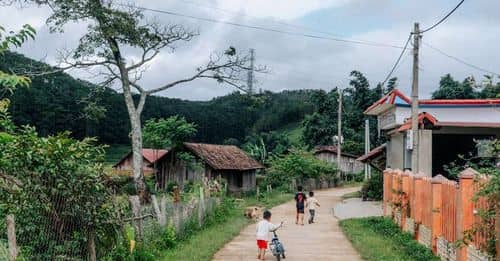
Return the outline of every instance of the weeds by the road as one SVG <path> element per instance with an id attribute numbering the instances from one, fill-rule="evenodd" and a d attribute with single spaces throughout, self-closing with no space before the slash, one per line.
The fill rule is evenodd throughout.
<path id="1" fill-rule="evenodd" d="M 353 191 L 355 192 L 348 193 L 341 196 L 341 199 L 344 200 L 352 198 L 361 198 L 362 194 L 361 196 L 361 191 Z"/>
<path id="2" fill-rule="evenodd" d="M 284 203 L 292 199 L 294 195 L 278 192 L 268 194 L 264 194 L 258 201 L 255 197 L 244 198 L 242 203 L 238 205 L 234 205 L 232 208 L 225 211 L 224 216 L 219 215 L 200 230 L 195 232 L 171 249 L 165 251 L 162 256 L 162 260 L 211 260 L 212 256 L 222 247 L 239 233 L 244 227 L 248 225 L 251 221 L 243 216 L 244 209 L 248 206 L 259 205 L 267 208 Z"/>
<path id="3" fill-rule="evenodd" d="M 340 225 L 346 235 L 360 254 L 364 260 L 420 260 L 424 261 L 431 260 L 440 260 L 433 255 L 430 249 L 426 248 L 415 241 L 411 235 L 405 232 L 401 232 L 397 225 L 393 223 L 390 219 L 379 217 L 374 218 L 369 218 L 349 219 L 341 221 Z"/>

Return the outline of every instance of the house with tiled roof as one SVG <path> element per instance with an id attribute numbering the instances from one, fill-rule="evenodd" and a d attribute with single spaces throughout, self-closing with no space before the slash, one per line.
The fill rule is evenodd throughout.
<path id="1" fill-rule="evenodd" d="M 143 171 L 144 175 L 149 176 L 153 174 L 156 170 L 155 169 L 157 161 L 166 154 L 169 150 L 160 149 L 156 149 L 144 148 L 142 149 L 143 163 Z M 132 168 L 132 161 L 133 163 L 132 154 L 132 150 L 130 152 L 123 156 L 121 160 L 116 163 L 113 167 L 117 173 L 125 174 L 133 177 Z"/>
<path id="2" fill-rule="evenodd" d="M 224 179 L 227 183 L 227 188 L 229 192 L 236 193 L 246 192 L 255 190 L 256 186 L 256 171 L 264 168 L 260 163 L 248 155 L 238 147 L 230 145 L 222 145 L 198 143 L 183 143 L 182 148 L 172 149 L 158 160 L 158 172 L 156 176 L 157 183 L 160 188 L 164 187 L 169 183 L 174 183 L 182 188 L 187 183 L 191 181 L 200 181 L 203 179 Z M 188 159 L 184 156 L 186 152 L 192 156 Z"/>
<path id="3" fill-rule="evenodd" d="M 419 139 L 418 156 L 418 171 L 428 176 L 445 173 L 444 166 L 459 159 L 461 155 L 469 158 L 494 157 L 498 155 L 486 155 L 477 144 L 500 138 L 500 99 L 467 99 L 431 100 L 423 99 L 418 101 L 418 135 Z M 377 117 L 378 127 L 380 133 L 388 138 L 388 142 L 382 147 L 378 147 L 371 152 L 359 158 L 362 162 L 371 163 L 377 158 L 378 167 L 382 166 L 380 160 L 383 154 L 386 158 L 385 167 L 404 169 L 411 169 L 412 152 L 413 154 L 411 127 L 411 99 L 398 90 L 393 90 L 365 110 L 365 115 L 372 115 Z"/>

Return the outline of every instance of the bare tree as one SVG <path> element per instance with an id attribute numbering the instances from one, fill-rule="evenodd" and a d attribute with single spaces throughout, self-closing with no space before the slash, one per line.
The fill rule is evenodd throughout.
<path id="1" fill-rule="evenodd" d="M 235 48 L 231 47 L 223 53 L 211 55 L 209 61 L 204 65 L 197 68 L 192 75 L 186 78 L 164 83 L 152 88 L 146 88 L 141 85 L 141 78 L 147 67 L 162 51 L 168 50 L 173 51 L 176 44 L 189 41 L 198 34 L 179 25 L 164 26 L 156 22 L 149 22 L 144 16 L 141 8 L 131 5 L 126 5 L 109 0 L 20 0 L 21 3 L 32 3 L 49 6 L 53 12 L 47 22 L 53 32 L 62 32 L 64 25 L 70 22 L 88 22 L 88 31 L 82 36 L 76 49 L 61 53 L 60 57 L 61 63 L 58 67 L 58 71 L 77 68 L 82 69 L 92 69 L 99 68 L 105 84 L 115 84 L 122 90 L 128 113 L 130 119 L 133 156 L 133 172 L 137 193 L 144 199 L 146 195 L 146 191 L 142 168 L 143 163 L 142 150 L 143 145 L 141 123 L 141 116 L 148 96 L 191 81 L 202 78 L 211 78 L 221 83 L 226 83 L 244 91 L 243 84 L 244 76 L 249 68 L 250 55 L 242 55 L 237 53 Z M 140 58 L 135 61 L 126 57 L 136 57 L 138 53 Z M 138 101 L 134 102 L 134 94 L 138 96 Z M 258 68 L 258 72 L 266 68 Z"/>

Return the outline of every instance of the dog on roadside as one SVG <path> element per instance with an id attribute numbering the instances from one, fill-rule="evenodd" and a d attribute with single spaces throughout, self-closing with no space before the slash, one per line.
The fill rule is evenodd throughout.
<path id="1" fill-rule="evenodd" d="M 244 216 L 255 221 L 257 221 L 258 218 L 261 214 L 261 208 L 256 206 L 250 206 L 252 207 L 248 207 L 245 209 Z"/>

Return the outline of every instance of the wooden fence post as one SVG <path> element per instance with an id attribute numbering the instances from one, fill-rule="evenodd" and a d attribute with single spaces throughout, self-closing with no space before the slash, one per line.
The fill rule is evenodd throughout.
<path id="1" fill-rule="evenodd" d="M 7 231 L 8 242 L 9 256 L 11 260 L 16 260 L 18 255 L 18 251 L 16 238 L 15 227 L 15 219 L 13 215 L 7 215 L 6 219 Z"/>
<path id="2" fill-rule="evenodd" d="M 260 190 L 258 185 L 256 188 L 256 195 L 257 201 L 259 198 Z"/>
<path id="3" fill-rule="evenodd" d="M 474 207 L 472 200 L 472 198 L 474 195 L 474 176 L 478 174 L 476 171 L 471 168 L 468 168 L 460 173 L 459 190 L 458 203 L 457 210 L 457 239 L 463 239 L 463 233 L 468 230 L 472 228 L 474 221 L 474 217 L 473 213 Z M 467 246 L 463 246 L 457 250 L 457 261 L 465 261 L 467 257 Z"/>
<path id="4" fill-rule="evenodd" d="M 200 195 L 198 211 L 198 218 L 199 226 L 201 227 L 203 225 L 204 209 L 205 208 L 204 203 L 204 191 L 203 187 L 200 187 Z"/>
<path id="5" fill-rule="evenodd" d="M 96 251 L 95 238 L 95 233 L 93 228 L 92 227 L 88 229 L 88 236 L 87 240 L 88 256 L 90 261 L 97 261 Z"/>
<path id="6" fill-rule="evenodd" d="M 442 184 L 444 177 L 440 175 L 436 175 L 432 180 L 432 226 L 431 230 L 432 234 L 432 242 L 431 244 L 433 253 L 437 254 L 437 238 L 442 235 L 442 224 L 443 220 L 442 205 L 443 201 L 442 200 Z"/>
<path id="7" fill-rule="evenodd" d="M 159 224 L 162 228 L 163 227 L 166 225 L 166 217 L 164 212 L 162 212 L 158 203 L 158 201 L 155 195 L 151 195 L 151 197 L 153 208 Z"/>
<path id="8" fill-rule="evenodd" d="M 135 195 L 134 196 L 130 196 L 129 199 L 134 217 L 134 224 L 136 232 L 136 241 L 138 241 L 142 239 L 143 233 L 143 223 L 140 212 L 140 208 L 141 209 L 139 196 Z"/>

